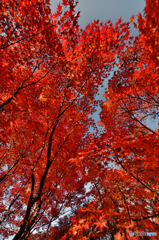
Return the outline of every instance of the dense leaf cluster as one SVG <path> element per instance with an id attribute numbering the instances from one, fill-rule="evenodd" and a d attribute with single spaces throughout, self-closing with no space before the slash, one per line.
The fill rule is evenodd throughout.
<path id="1" fill-rule="evenodd" d="M 106 24 L 95 21 L 83 30 L 79 28 L 78 21 L 80 13 L 74 11 L 78 1 L 70 0 L 64 0 L 59 4 L 55 13 L 51 13 L 49 0 L 1 0 L 0 5 L 0 144 L 0 239 L 6 239 L 11 236 L 13 240 L 76 239 L 113 239 L 117 240 L 128 239 L 142 239 L 138 236 L 130 237 L 129 232 L 154 232 L 159 236 L 159 142 L 159 130 L 148 124 L 148 120 L 158 120 L 159 110 L 159 0 L 146 0 L 146 5 L 143 16 L 139 13 L 136 24 L 132 15 L 131 20 L 139 31 L 139 36 L 131 38 L 129 29 L 130 23 L 123 23 L 120 18 L 114 27 L 109 20 Z M 104 95 L 106 101 L 100 102 L 95 98 L 99 88 L 116 65 L 116 70 L 110 80 Z M 100 120 L 99 125 L 103 127 L 102 134 L 90 115 L 94 113 L 99 102 L 101 107 Z M 88 192 L 85 188 L 87 184 L 91 185 Z M 90 133 L 90 126 L 94 131 Z M 154 235 L 151 239 L 158 239 Z"/>

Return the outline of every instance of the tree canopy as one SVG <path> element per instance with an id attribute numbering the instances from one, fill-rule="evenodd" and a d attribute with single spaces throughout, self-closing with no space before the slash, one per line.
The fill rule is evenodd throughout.
<path id="1" fill-rule="evenodd" d="M 114 26 L 110 21 L 104 23 L 97 21 L 87 25 L 85 29 L 80 29 L 78 22 L 80 12 L 74 11 L 79 1 L 71 0 L 65 0 L 58 4 L 56 12 L 51 13 L 49 0 L 1 0 L 0 8 L 0 127 L 0 239 L 6 239 L 11 236 L 13 240 L 86 239 L 113 239 L 117 240 L 132 239 L 148 239 L 142 235 L 130 236 L 130 232 L 139 233 L 152 233 L 151 239 L 157 239 L 159 231 L 159 129 L 148 124 L 148 120 L 158 121 L 159 109 L 159 0 L 146 0 L 146 5 L 143 17 L 139 12 L 136 23 L 133 15 L 126 24 L 120 18 Z M 104 95 L 105 101 L 95 100 L 99 87 L 115 68 Z M 91 117 L 100 103 L 101 109 L 99 125 L 102 129 L 102 132 Z M 140 33 L 135 37 L 131 36 L 130 31 L 131 22 Z M 87 184 L 91 187 L 86 190 Z"/>

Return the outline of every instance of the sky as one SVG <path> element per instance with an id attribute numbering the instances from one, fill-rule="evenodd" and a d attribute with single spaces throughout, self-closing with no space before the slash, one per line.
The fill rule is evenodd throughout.
<path id="1" fill-rule="evenodd" d="M 135 15 L 141 12 L 141 14 L 145 6 L 145 0 L 79 0 L 78 6 L 77 7 L 77 11 L 81 11 L 80 16 L 79 24 L 81 28 L 85 28 L 85 26 L 89 23 L 94 21 L 95 20 L 99 20 L 103 22 L 108 22 L 106 21 L 111 20 L 113 24 L 114 23 L 121 17 L 124 21 L 129 21 L 131 14 Z M 56 7 L 59 2 L 62 2 L 62 0 L 51 0 L 50 3 L 51 3 L 51 7 L 52 13 L 56 10 Z"/>
<path id="2" fill-rule="evenodd" d="M 108 21 L 109 19 L 114 25 L 120 17 L 125 22 L 131 21 L 130 20 L 131 14 L 136 16 L 139 12 L 143 13 L 143 10 L 145 6 L 145 0 L 79 0 L 78 4 L 76 8 L 77 11 L 80 11 L 80 15 L 79 22 L 80 28 L 85 29 L 86 25 L 94 21 L 94 20 L 98 20 L 104 23 Z M 95 99 L 103 99 L 104 101 L 103 95 L 105 91 L 105 88 L 107 88 L 108 79 L 105 79 L 104 86 L 103 88 L 99 87 L 99 96 Z M 56 10 L 57 4 L 63 0 L 51 0 L 50 2 L 51 4 L 51 8 L 53 14 Z M 94 118 L 96 122 L 100 119 L 98 114 L 100 111 L 100 107 L 97 107 L 97 109 L 96 113 L 94 113 L 92 117 Z M 137 30 L 133 28 L 133 23 L 131 29 L 131 34 L 134 36 L 138 34 Z"/>

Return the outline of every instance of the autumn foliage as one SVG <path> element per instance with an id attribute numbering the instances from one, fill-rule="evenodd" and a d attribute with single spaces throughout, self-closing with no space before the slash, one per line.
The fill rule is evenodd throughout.
<path id="1" fill-rule="evenodd" d="M 6 239 L 11 236 L 14 240 L 75 239 L 98 239 L 102 238 L 120 240 L 129 239 L 134 240 L 147 238 L 136 236 L 130 237 L 129 232 L 150 232 L 157 233 L 150 239 L 157 239 L 159 232 L 159 130 L 149 123 L 151 119 L 157 122 L 159 113 L 159 0 L 146 0 L 144 15 L 138 14 L 136 23 L 132 15 L 131 23 L 123 23 L 120 18 L 114 26 L 110 21 L 103 23 L 96 21 L 86 26 L 84 30 L 79 28 L 78 21 L 80 13 L 75 11 L 78 1 L 70 0 L 63 0 L 62 4 L 58 4 L 56 12 L 52 15 L 49 0 L 25 0 L 21 1 L 9 0 L 1 0 L 0 5 L 0 112 L 0 158 L 0 239 Z M 113 70 L 116 67 L 104 95 L 106 101 L 95 100 L 98 89 Z M 101 107 L 100 121 L 97 126 L 91 117 L 99 103 Z M 130 24 L 139 30 L 139 35 L 135 37 L 130 36 Z M 89 184 L 89 191 L 85 188 Z"/>

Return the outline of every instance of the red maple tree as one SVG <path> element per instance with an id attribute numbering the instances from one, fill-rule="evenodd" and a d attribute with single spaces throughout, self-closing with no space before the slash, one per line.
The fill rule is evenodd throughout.
<path id="1" fill-rule="evenodd" d="M 0 62 L 0 106 L 1 114 L 0 127 L 1 139 L 0 194 L 1 198 L 0 207 L 1 217 L 0 221 L 1 229 L 0 235 L 2 239 L 12 236 L 14 240 L 31 239 L 97 239 L 106 235 L 116 239 L 138 239 L 138 237 L 129 237 L 129 231 L 139 232 L 146 231 L 159 233 L 158 228 L 158 158 L 159 154 L 158 141 L 159 132 L 149 127 L 144 120 L 148 118 L 158 118 L 159 97 L 158 93 L 159 49 L 158 25 L 159 5 L 157 0 L 151 6 L 151 1 L 147 0 L 144 17 L 138 14 L 138 25 L 134 24 L 140 32 L 138 37 L 129 37 L 129 23 L 123 23 L 120 18 L 114 27 L 110 21 L 104 24 L 95 21 L 83 30 L 78 25 L 79 12 L 75 15 L 75 8 L 78 1 L 64 0 L 59 4 L 55 13 L 51 14 L 48 1 L 23 1 L 5 0 L 0 3 L 1 14 L 0 31 Z M 108 89 L 105 93 L 106 100 L 101 104 L 102 109 L 100 125 L 104 127 L 103 134 L 98 133 L 98 129 L 90 115 L 95 111 L 98 102 L 95 98 L 99 87 L 113 69 L 116 64 L 118 69 L 110 80 Z M 56 227 L 51 224 L 70 208 L 73 216 L 67 224 Z M 86 183 L 92 183 L 90 192 L 85 192 Z M 89 128 L 94 127 L 94 133 L 90 133 Z M 108 164 L 113 162 L 113 168 Z"/>
<path id="2" fill-rule="evenodd" d="M 90 193 L 93 197 L 92 201 L 84 207 L 79 209 L 77 213 L 73 218 L 73 223 L 67 236 L 73 236 L 73 239 L 84 239 L 83 231 L 88 231 L 88 238 L 97 239 L 101 236 L 113 239 L 141 239 L 138 235 L 133 237 L 128 234 L 131 232 L 141 233 L 148 232 L 152 233 L 152 239 L 158 239 L 159 231 L 158 219 L 159 215 L 158 204 L 159 188 L 159 168 L 158 164 L 159 148 L 159 133 L 158 128 L 154 129 L 146 122 L 152 120 L 158 121 L 159 109 L 159 96 L 158 92 L 159 80 L 159 24 L 158 20 L 159 12 L 159 1 L 146 1 L 146 6 L 144 10 L 144 17 L 138 14 L 138 24 L 134 23 L 134 25 L 139 31 L 139 36 L 135 37 L 130 37 L 125 46 L 118 54 L 116 63 L 117 69 L 114 73 L 113 77 L 109 80 L 108 89 L 104 95 L 106 100 L 101 105 L 102 110 L 100 116 L 101 120 L 99 123 L 104 129 L 103 134 L 99 137 L 94 138 L 93 150 L 89 148 L 83 162 L 87 165 L 89 182 L 93 185 Z M 133 23 L 134 16 L 130 19 Z M 146 237 L 141 238 L 146 239 Z"/>

